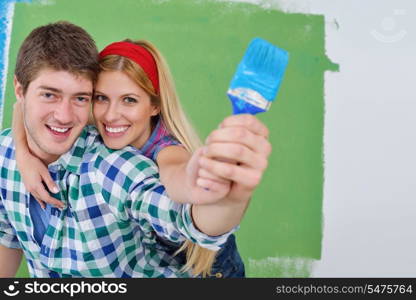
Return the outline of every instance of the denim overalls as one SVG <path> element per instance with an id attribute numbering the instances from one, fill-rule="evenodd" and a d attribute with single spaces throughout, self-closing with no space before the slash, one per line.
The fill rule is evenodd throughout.
<path id="1" fill-rule="evenodd" d="M 212 268 L 211 275 L 207 278 L 241 278 L 245 277 L 245 269 L 244 264 L 238 251 L 234 234 L 231 234 L 228 239 L 224 246 L 219 250 Z M 175 244 L 159 237 L 157 237 L 158 241 L 158 246 L 163 248 L 165 252 L 171 255 L 174 255 L 178 248 L 177 244 Z M 186 255 L 184 251 L 183 251 L 176 255 L 176 257 L 181 264 L 186 264 Z"/>

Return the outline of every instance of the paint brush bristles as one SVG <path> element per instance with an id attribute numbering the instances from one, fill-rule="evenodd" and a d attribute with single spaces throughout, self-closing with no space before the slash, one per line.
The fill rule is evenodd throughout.
<path id="1" fill-rule="evenodd" d="M 272 102 L 275 98 L 281 83 L 288 61 L 288 53 L 284 50 L 279 48 L 264 40 L 259 38 L 255 38 L 251 42 L 248 47 L 242 60 L 238 66 L 237 70 L 232 80 L 227 94 L 233 105 L 233 114 L 246 113 L 254 114 L 267 111 L 270 107 Z"/>

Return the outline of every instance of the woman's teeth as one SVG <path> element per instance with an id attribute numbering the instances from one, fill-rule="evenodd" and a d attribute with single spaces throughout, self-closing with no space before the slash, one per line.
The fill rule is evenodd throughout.
<path id="1" fill-rule="evenodd" d="M 105 126 L 106 131 L 110 132 L 111 133 L 118 133 L 126 131 L 128 128 L 128 126 L 120 127 L 111 127 Z"/>

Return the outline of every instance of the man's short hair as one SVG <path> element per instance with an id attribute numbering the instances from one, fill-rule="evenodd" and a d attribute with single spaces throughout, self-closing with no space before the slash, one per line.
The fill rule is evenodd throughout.
<path id="1" fill-rule="evenodd" d="M 23 93 L 25 94 L 29 85 L 36 77 L 39 71 L 45 68 L 50 68 L 59 71 L 67 71 L 76 75 L 81 75 L 95 83 L 97 79 L 99 69 L 98 60 L 98 51 L 93 39 L 85 30 L 80 27 L 65 21 L 61 21 L 36 28 L 27 36 L 20 48 L 17 58 L 15 73 L 17 79 L 23 88 Z"/>

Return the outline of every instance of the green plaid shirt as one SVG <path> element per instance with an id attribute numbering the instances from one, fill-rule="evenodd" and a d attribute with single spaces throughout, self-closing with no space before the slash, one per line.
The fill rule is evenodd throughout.
<path id="1" fill-rule="evenodd" d="M 194 227 L 191 216 L 190 205 L 184 205 L 173 202 L 166 195 L 164 187 L 159 182 L 157 168 L 153 162 L 141 155 L 139 151 L 131 146 L 120 150 L 111 150 L 105 147 L 96 130 L 92 127 L 86 127 L 70 151 L 48 166 L 53 179 L 60 188 L 60 193 L 53 195 L 67 204 L 63 211 L 50 207 L 50 219 L 41 242 L 37 242 L 33 234 L 34 230 L 29 203 L 36 200 L 26 191 L 16 166 L 14 146 L 10 129 L 4 130 L 0 135 L 0 244 L 10 248 L 20 248 L 24 251 L 32 277 L 187 277 L 191 274 L 180 272 L 182 265 L 171 255 L 166 252 L 159 242 L 160 237 L 180 245 L 185 239 L 189 239 L 209 249 L 218 250 L 232 231 L 224 235 L 213 237 L 200 232 Z"/>

